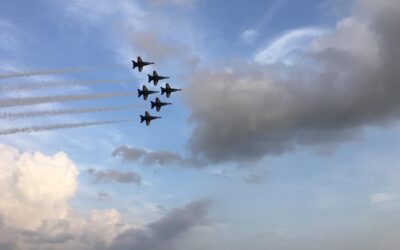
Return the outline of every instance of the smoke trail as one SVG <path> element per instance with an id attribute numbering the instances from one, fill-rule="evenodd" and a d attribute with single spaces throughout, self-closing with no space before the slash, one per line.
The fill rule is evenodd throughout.
<path id="1" fill-rule="evenodd" d="M 115 83 L 115 84 L 128 82 L 138 80 L 134 78 L 126 78 L 128 79 L 108 80 L 99 80 L 77 81 L 65 81 L 45 82 L 25 83 L 21 83 L 0 86 L 0 92 L 4 92 L 30 90 L 34 90 L 46 88 L 65 87 L 77 87 L 94 85 L 99 84 L 111 83 Z"/>
<path id="2" fill-rule="evenodd" d="M 88 108 L 76 109 L 54 110 L 35 111 L 23 112 L 16 112 L 14 113 L 10 112 L 4 113 L 0 113 L 0 119 L 13 119 L 30 118 L 48 116 L 56 116 L 70 114 L 82 114 L 87 113 L 104 112 L 111 111 L 126 110 L 145 106 L 143 105 L 137 105 L 135 106 L 131 106 L 109 107 Z"/>
<path id="3" fill-rule="evenodd" d="M 114 121 L 103 121 L 95 122 L 75 123 L 71 123 L 61 124 L 42 126 L 25 127 L 21 128 L 14 128 L 2 130 L 0 130 L 0 135 L 7 135 L 23 133 L 29 133 L 45 131 L 58 130 L 62 129 L 79 128 L 83 127 L 96 126 L 112 124 L 128 122 L 131 122 L 131 120 L 118 120 Z"/>
<path id="4" fill-rule="evenodd" d="M 41 75 L 61 74 L 65 73 L 69 73 L 82 72 L 95 70 L 95 68 L 90 68 L 86 67 L 88 68 L 72 68 L 56 69 L 42 70 L 30 71 L 14 72 L 10 72 L 2 74 L 0 74 L 0 79 L 14 78 L 19 77 L 25 77 Z"/>
<path id="5" fill-rule="evenodd" d="M 129 96 L 133 96 L 137 94 L 133 92 L 115 92 L 113 93 L 96 94 L 76 95 L 51 96 L 38 97 L 16 98 L 0 100 L 0 108 L 5 107 L 21 106 L 28 105 L 32 105 L 49 103 L 58 102 L 64 102 L 73 101 L 86 100 L 106 98 L 114 97 Z"/>

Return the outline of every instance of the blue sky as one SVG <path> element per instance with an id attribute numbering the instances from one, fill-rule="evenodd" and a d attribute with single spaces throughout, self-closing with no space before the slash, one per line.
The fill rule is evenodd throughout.
<path id="1" fill-rule="evenodd" d="M 128 96 L 1 108 L 0 113 L 99 107 L 135 106 L 128 110 L 2 120 L 1 129 L 58 124 L 121 120 L 131 120 L 126 123 L 1 136 L 0 191 L 6 194 L 0 205 L 0 233 L 0 245 L 7 249 L 161 249 L 291 249 L 398 249 L 400 243 L 396 237 L 400 224 L 396 214 L 400 207 L 398 152 L 400 135 L 397 115 L 400 107 L 396 97 L 397 68 L 400 64 L 395 49 L 399 9 L 395 0 L 372 1 L 312 0 L 301 1 L 275 0 L 234 1 L 188 0 L 109 1 L 77 0 L 35 1 L 19 0 L 0 2 L 0 76 L 20 72 L 32 72 L 32 76 L 0 78 L 0 86 L 27 86 L 53 81 L 53 87 L 0 92 L 2 102 L 12 98 L 133 92 Z M 173 105 L 162 108 L 161 118 L 147 127 L 139 123 L 139 115 L 150 109 L 150 103 L 136 97 L 136 89 L 147 84 L 147 75 L 154 70 L 171 77 L 170 83 L 184 91 L 172 94 Z M 156 63 L 140 73 L 131 69 L 131 60 L 138 56 Z M 62 81 L 111 80 L 107 83 L 89 85 L 61 86 Z M 37 73 L 54 69 L 66 70 L 61 74 Z M 69 226 L 59 227 L 66 220 Z"/>

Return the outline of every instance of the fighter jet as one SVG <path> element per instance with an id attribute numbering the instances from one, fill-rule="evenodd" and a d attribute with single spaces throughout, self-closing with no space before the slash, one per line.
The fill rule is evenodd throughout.
<path id="1" fill-rule="evenodd" d="M 157 85 L 159 80 L 169 79 L 169 77 L 161 76 L 158 75 L 156 71 L 153 71 L 153 75 L 148 74 L 148 82 L 150 83 L 152 81 L 154 82 L 154 86 L 156 86 Z"/>
<path id="2" fill-rule="evenodd" d="M 161 94 L 162 96 L 165 92 L 168 99 L 169 98 L 172 92 L 173 92 L 181 91 L 183 89 L 179 89 L 171 88 L 169 84 L 167 83 L 165 88 L 161 87 Z"/>
<path id="3" fill-rule="evenodd" d="M 147 126 L 149 126 L 152 120 L 158 119 L 162 117 L 155 116 L 151 116 L 149 113 L 149 112 L 146 111 L 144 116 L 142 115 L 140 115 L 141 121 L 142 124 L 145 120 Z"/>
<path id="4" fill-rule="evenodd" d="M 158 113 L 159 112 L 160 112 L 162 106 L 171 105 L 172 103 L 161 102 L 159 98 L 157 97 L 154 103 L 154 101 L 151 101 L 151 108 L 152 110 L 155 106 Z"/>
<path id="5" fill-rule="evenodd" d="M 132 61 L 133 65 L 133 69 L 136 69 L 134 68 L 138 67 L 139 72 L 142 72 L 143 67 L 148 65 L 155 64 L 152 62 L 143 62 L 141 58 L 142 57 L 137 57 L 137 61 L 136 63 L 133 59 Z"/>
<path id="6" fill-rule="evenodd" d="M 138 89 L 138 97 L 141 97 L 143 94 L 143 99 L 146 100 L 147 100 L 148 96 L 148 95 L 160 92 L 158 91 L 152 91 L 148 90 L 146 86 L 143 85 L 142 90 Z"/>

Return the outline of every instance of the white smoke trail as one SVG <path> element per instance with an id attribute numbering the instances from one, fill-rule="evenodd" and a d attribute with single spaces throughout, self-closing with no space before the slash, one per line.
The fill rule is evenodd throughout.
<path id="1" fill-rule="evenodd" d="M 66 68 L 62 69 L 51 69 L 45 70 L 27 71 L 15 72 L 11 72 L 0 74 L 0 79 L 14 78 L 19 77 L 25 77 L 41 75 L 45 75 L 60 74 L 69 73 L 82 72 L 95 70 L 95 68 Z"/>
<path id="2" fill-rule="evenodd" d="M 0 130 L 0 135 L 7 135 L 25 133 L 29 133 L 45 131 L 58 130 L 62 129 L 79 128 L 83 127 L 96 126 L 114 124 L 118 123 L 131 122 L 131 120 L 117 120 L 115 121 L 105 121 L 93 122 L 77 123 L 55 124 L 55 125 L 33 126 L 31 127 L 13 128 L 8 129 Z"/>
<path id="3" fill-rule="evenodd" d="M 87 108 L 75 109 L 53 110 L 34 111 L 18 112 L 6 112 L 0 113 L 0 119 L 12 119 L 31 118 L 49 116 L 55 116 L 71 114 L 80 114 L 89 113 L 102 112 L 113 111 L 126 110 L 145 106 L 143 105 L 137 105 L 135 106 L 129 106 L 111 107 L 107 107 Z"/>
<path id="4" fill-rule="evenodd" d="M 52 96 L 37 97 L 17 98 L 6 99 L 0 100 L 0 107 L 11 107 L 18 106 L 33 105 L 49 103 L 74 101 L 98 99 L 114 97 L 129 96 L 133 96 L 137 94 L 133 92 L 116 92 L 112 93 L 97 94 L 75 95 Z"/>
<path id="5" fill-rule="evenodd" d="M 34 90 L 46 88 L 72 87 L 91 86 L 91 85 L 112 83 L 116 84 L 134 81 L 138 80 L 134 78 L 126 78 L 128 79 L 124 79 L 110 80 L 112 79 L 104 80 L 99 80 L 77 81 L 62 81 L 42 82 L 26 83 L 22 83 L 2 85 L 0 87 L 0 92 L 22 91 L 26 90 L 31 91 L 29 90 Z"/>

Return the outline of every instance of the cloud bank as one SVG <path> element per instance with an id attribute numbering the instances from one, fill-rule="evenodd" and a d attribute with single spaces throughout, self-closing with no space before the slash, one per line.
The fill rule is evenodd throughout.
<path id="1" fill-rule="evenodd" d="M 312 40 L 308 51 L 299 52 L 296 62 L 291 65 L 282 64 L 274 58 L 272 65 L 269 60 L 259 63 L 266 56 L 262 53 L 255 57 L 257 62 L 232 64 L 231 70 L 205 69 L 193 75 L 190 87 L 185 90 L 185 97 L 192 112 L 191 117 L 195 127 L 188 144 L 190 150 L 194 155 L 201 156 L 213 162 L 236 161 L 255 161 L 267 155 L 282 154 L 303 146 L 324 146 L 353 139 L 366 126 L 377 126 L 383 123 L 398 120 L 400 105 L 399 97 L 400 59 L 398 47 L 400 40 L 400 6 L 396 0 L 373 1 L 369 0 L 358 0 L 355 5 L 352 15 L 340 21 L 332 32 L 317 37 Z"/>

